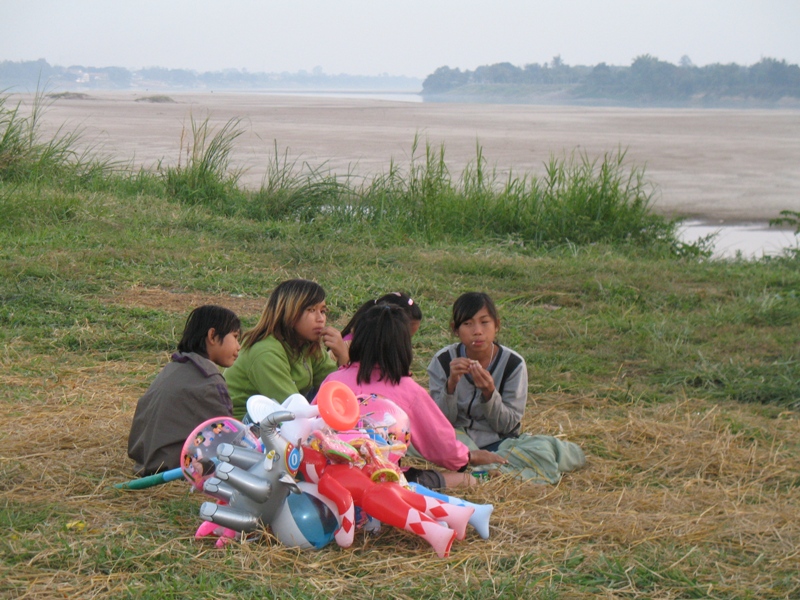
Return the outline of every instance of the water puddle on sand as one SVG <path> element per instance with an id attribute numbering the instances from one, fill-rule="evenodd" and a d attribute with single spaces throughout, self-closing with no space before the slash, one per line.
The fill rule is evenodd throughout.
<path id="1" fill-rule="evenodd" d="M 798 247 L 800 243 L 800 236 L 794 234 L 794 229 L 780 229 L 770 226 L 766 223 L 740 224 L 732 225 L 728 224 L 699 221 L 686 221 L 681 224 L 679 236 L 682 241 L 689 243 L 695 242 L 708 235 L 716 234 L 712 241 L 714 258 L 735 258 L 739 256 L 747 259 L 760 258 L 766 255 L 780 255 L 784 249 Z"/>

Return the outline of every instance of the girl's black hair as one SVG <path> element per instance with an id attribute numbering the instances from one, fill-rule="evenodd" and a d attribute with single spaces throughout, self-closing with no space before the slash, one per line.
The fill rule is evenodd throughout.
<path id="1" fill-rule="evenodd" d="M 418 305 L 411 297 L 404 293 L 400 292 L 392 292 L 374 300 L 370 300 L 362 304 L 342 330 L 341 335 L 345 336 L 352 332 L 359 319 L 371 308 L 377 305 L 384 304 L 395 305 L 403 309 L 409 321 L 421 321 L 423 317 L 422 312 Z"/>
<path id="2" fill-rule="evenodd" d="M 381 374 L 377 379 L 397 385 L 403 376 L 409 376 L 412 359 L 412 347 L 407 315 L 399 306 L 387 304 L 381 304 L 368 309 L 360 319 L 356 322 L 349 351 L 351 362 L 360 362 L 357 377 L 358 384 L 366 384 L 370 382 L 373 370 L 377 368 Z"/>
<path id="3" fill-rule="evenodd" d="M 240 320 L 234 312 L 226 308 L 215 305 L 203 305 L 192 310 L 186 321 L 182 337 L 178 345 L 178 352 L 193 352 L 207 357 L 206 340 L 209 330 L 213 328 L 217 339 L 221 340 L 231 332 L 239 332 L 241 328 Z"/>
<path id="4" fill-rule="evenodd" d="M 481 292 L 467 292 L 458 297 L 453 305 L 453 312 L 452 325 L 453 331 L 457 333 L 460 326 L 465 322 L 473 318 L 476 313 L 485 307 L 490 315 L 498 325 L 499 321 L 499 317 L 496 306 L 488 294 Z"/>

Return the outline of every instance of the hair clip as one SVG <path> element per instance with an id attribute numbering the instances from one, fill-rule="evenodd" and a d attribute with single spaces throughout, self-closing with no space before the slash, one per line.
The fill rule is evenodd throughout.
<path id="1" fill-rule="evenodd" d="M 389 294 L 396 296 L 401 299 L 405 296 L 405 294 L 400 292 L 392 292 Z M 406 303 L 410 306 L 414 305 L 414 300 L 409 297 Z"/>

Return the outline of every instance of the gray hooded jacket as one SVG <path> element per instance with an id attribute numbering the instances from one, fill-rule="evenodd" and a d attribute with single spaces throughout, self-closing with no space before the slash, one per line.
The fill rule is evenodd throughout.
<path id="1" fill-rule="evenodd" d="M 488 369 L 494 380 L 496 389 L 488 401 L 484 400 L 481 391 L 476 387 L 469 375 L 463 375 L 452 394 L 447 394 L 447 380 L 450 374 L 449 365 L 454 358 L 465 355 L 463 344 L 455 343 L 440 350 L 428 366 L 430 394 L 444 414 L 455 428 L 464 430 L 480 449 L 502 439 L 518 437 L 528 395 L 528 376 L 525 361 L 518 353 L 504 346 L 497 345 L 498 351 Z"/>

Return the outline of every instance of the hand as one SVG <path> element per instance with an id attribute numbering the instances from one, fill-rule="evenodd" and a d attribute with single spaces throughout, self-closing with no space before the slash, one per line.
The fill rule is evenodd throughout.
<path id="1" fill-rule="evenodd" d="M 220 462 L 215 468 L 214 475 L 203 483 L 203 491 L 219 501 L 218 503 L 204 502 L 199 509 L 201 518 L 220 526 L 223 537 L 233 537 L 225 534 L 226 529 L 242 532 L 251 532 L 270 524 L 279 512 L 289 493 L 300 491 L 292 475 L 285 471 L 290 462 L 289 453 L 293 454 L 299 462 L 299 449 L 293 447 L 275 434 L 276 428 L 283 422 L 295 419 L 290 411 L 279 411 L 271 414 L 262 421 L 261 438 L 265 449 L 263 453 L 257 450 L 224 443 L 217 448 L 217 457 Z M 207 526 L 198 530 L 198 534 L 214 532 L 214 526 Z"/>
<path id="2" fill-rule="evenodd" d="M 450 364 L 450 374 L 447 381 L 447 393 L 451 394 L 454 393 L 458 382 L 464 374 L 468 373 L 470 368 L 471 360 L 465 357 L 461 357 L 452 360 Z"/>
<path id="3" fill-rule="evenodd" d="M 349 363 L 349 345 L 343 340 L 340 332 L 335 327 L 327 326 L 322 330 L 321 339 L 326 348 L 332 351 L 337 360 L 339 366 Z"/>
<path id="4" fill-rule="evenodd" d="M 469 464 L 473 466 L 492 464 L 506 464 L 507 460 L 498 454 L 486 450 L 482 450 L 471 450 Z"/>
<path id="5" fill-rule="evenodd" d="M 490 373 L 477 361 L 470 361 L 469 368 L 469 373 L 471 376 L 476 387 L 480 389 L 485 400 L 489 400 L 491 397 L 495 389 L 494 381 Z"/>

